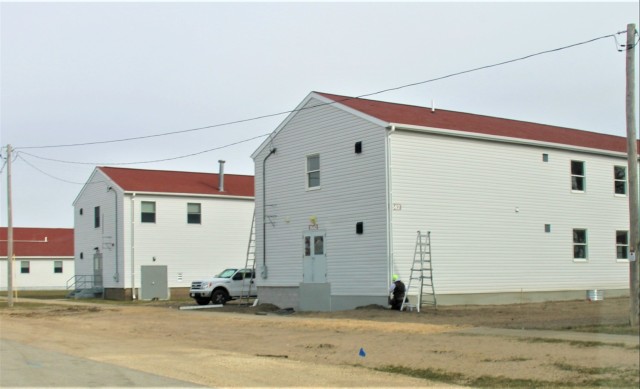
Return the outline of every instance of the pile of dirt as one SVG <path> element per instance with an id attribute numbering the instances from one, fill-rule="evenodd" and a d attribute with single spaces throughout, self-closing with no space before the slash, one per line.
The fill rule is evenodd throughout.
<path id="1" fill-rule="evenodd" d="M 371 304 L 369 305 L 356 307 L 355 309 L 358 310 L 388 310 L 388 308 L 377 304 Z"/>

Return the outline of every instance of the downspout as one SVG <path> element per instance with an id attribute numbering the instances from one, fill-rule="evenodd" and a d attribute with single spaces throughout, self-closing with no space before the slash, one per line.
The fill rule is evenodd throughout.
<path id="1" fill-rule="evenodd" d="M 276 148 L 272 148 L 263 161 L 262 168 L 262 205 L 263 227 L 263 264 L 261 274 L 261 278 L 266 279 L 267 275 L 266 258 L 267 258 L 266 251 L 266 214 L 266 162 L 269 157 L 276 152 Z"/>
<path id="2" fill-rule="evenodd" d="M 115 244 L 115 273 L 113 278 L 116 283 L 119 283 L 119 279 L 118 256 L 118 252 L 119 248 L 118 241 L 118 211 L 117 202 L 118 198 L 117 193 L 113 188 L 109 186 L 108 191 L 112 191 L 114 193 L 115 215 L 115 240 L 114 238 Z"/>
<path id="3" fill-rule="evenodd" d="M 135 235 L 134 231 L 135 227 L 135 203 L 134 199 L 137 193 L 133 192 L 131 198 L 131 244 L 130 248 L 131 254 L 131 282 L 132 296 L 132 300 L 136 300 L 135 277 Z"/>
<path id="4" fill-rule="evenodd" d="M 392 125 L 387 128 L 385 147 L 385 161 L 386 169 L 385 167 L 386 191 L 387 213 L 387 247 L 388 269 L 388 280 L 389 282 L 392 278 L 394 264 L 393 247 L 393 199 L 391 178 L 391 135 L 396 129 L 394 125 Z"/>

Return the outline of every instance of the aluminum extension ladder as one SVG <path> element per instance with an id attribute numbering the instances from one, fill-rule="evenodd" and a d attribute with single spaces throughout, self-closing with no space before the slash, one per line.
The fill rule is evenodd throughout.
<path id="1" fill-rule="evenodd" d="M 241 290 L 240 302 L 245 304 L 249 304 L 252 291 L 254 284 L 256 266 L 255 261 L 255 210 L 254 213 L 250 233 L 249 241 L 247 249 L 247 253 L 245 265 L 245 269 L 251 269 L 253 278 L 243 280 L 242 291 Z"/>
<path id="2" fill-rule="evenodd" d="M 408 285 L 406 289 L 405 298 L 401 307 L 401 311 L 406 308 L 411 310 L 415 308 L 419 313 L 422 305 L 432 305 L 437 309 L 437 304 L 433 280 L 433 275 L 430 231 L 425 234 L 417 230 L 417 235 L 414 253 L 414 258 L 410 274 Z M 408 298 L 414 290 L 417 292 L 412 294 L 417 297 L 417 303 L 408 302 Z"/>

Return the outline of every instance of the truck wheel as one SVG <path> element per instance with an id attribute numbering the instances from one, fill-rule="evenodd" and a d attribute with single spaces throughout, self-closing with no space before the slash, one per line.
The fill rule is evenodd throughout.
<path id="1" fill-rule="evenodd" d="M 210 300 L 209 298 L 197 297 L 199 298 L 195 298 L 196 301 L 198 305 L 205 305 L 209 304 Z"/>
<path id="2" fill-rule="evenodd" d="M 226 291 L 219 289 L 212 292 L 211 301 L 214 304 L 220 304 L 224 305 L 227 301 L 229 296 L 228 295 Z"/>

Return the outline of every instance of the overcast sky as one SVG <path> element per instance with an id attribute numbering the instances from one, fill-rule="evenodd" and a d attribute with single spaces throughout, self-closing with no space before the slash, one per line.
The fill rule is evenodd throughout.
<path id="1" fill-rule="evenodd" d="M 357 96 L 431 79 L 625 31 L 628 23 L 638 23 L 639 7 L 636 1 L 617 3 L 442 3 L 422 2 L 400 3 L 211 3 L 1 3 L 0 8 L 1 39 L 0 66 L 0 141 L 3 164 L 6 160 L 6 144 L 12 144 L 18 157 L 12 163 L 13 221 L 15 227 L 73 227 L 73 201 L 96 166 L 104 165 L 151 169 L 217 172 L 219 159 L 226 159 L 225 173 L 255 174 L 251 155 L 263 138 L 185 158 L 172 159 L 271 133 L 286 115 L 178 134 L 131 141 L 70 147 L 41 147 L 124 139 L 212 126 L 292 110 L 311 91 Z M 506 65 L 376 95 L 372 99 L 427 106 L 434 100 L 437 108 L 515 119 L 625 136 L 625 53 L 616 51 L 616 40 L 610 38 Z M 7 226 L 6 165 L 1 172 L 0 226 Z M 617 43 L 625 43 L 626 34 L 620 34 Z M 168 159 L 163 162 L 128 164 Z"/>

